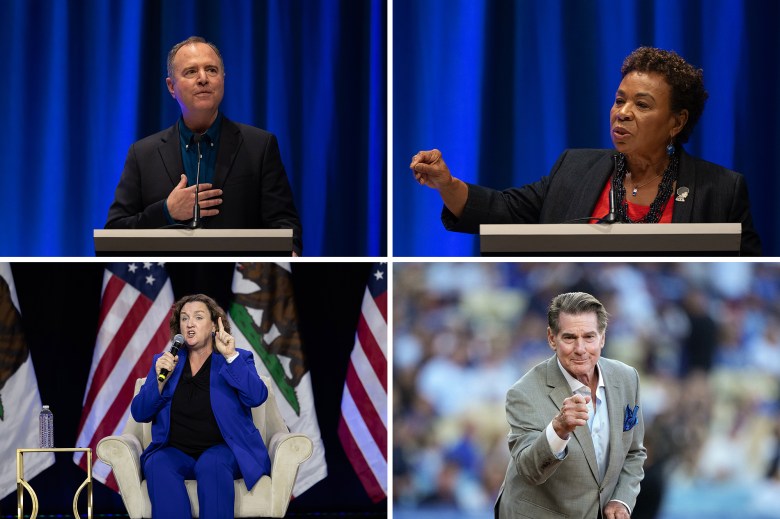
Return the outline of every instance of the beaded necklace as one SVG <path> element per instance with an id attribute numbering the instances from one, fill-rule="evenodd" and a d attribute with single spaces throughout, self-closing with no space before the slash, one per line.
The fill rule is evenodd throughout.
<path id="1" fill-rule="evenodd" d="M 669 164 L 665 170 L 661 181 L 659 185 L 657 194 L 650 206 L 648 213 L 641 219 L 637 221 L 633 221 L 628 215 L 628 203 L 626 200 L 626 190 L 624 186 L 624 181 L 628 172 L 627 164 L 624 153 L 618 154 L 616 172 L 612 179 L 613 190 L 616 194 L 616 210 L 618 220 L 624 223 L 659 223 L 664 207 L 672 194 L 673 186 L 678 177 L 678 170 L 679 160 L 677 152 L 671 156 Z"/>

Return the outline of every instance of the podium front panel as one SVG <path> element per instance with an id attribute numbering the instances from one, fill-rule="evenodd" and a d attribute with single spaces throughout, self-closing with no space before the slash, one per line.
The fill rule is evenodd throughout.
<path id="1" fill-rule="evenodd" d="M 481 254 L 488 256 L 570 256 L 574 255 L 593 256 L 709 256 L 739 255 L 741 236 L 741 223 L 720 223 L 716 224 L 533 224 L 480 225 Z"/>
<path id="2" fill-rule="evenodd" d="M 96 255 L 103 256 L 142 255 L 197 256 L 290 256 L 292 252 L 292 243 L 293 229 L 142 229 L 127 230 L 123 229 L 112 230 L 95 229 L 93 234 Z"/>

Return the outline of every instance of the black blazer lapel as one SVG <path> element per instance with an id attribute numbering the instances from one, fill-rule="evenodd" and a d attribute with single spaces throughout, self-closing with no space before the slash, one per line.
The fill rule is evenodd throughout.
<path id="1" fill-rule="evenodd" d="M 227 118 L 223 116 L 218 149 L 213 187 L 222 189 L 231 170 L 237 155 L 239 149 L 243 142 L 243 138 L 238 126 Z"/>
<path id="2" fill-rule="evenodd" d="M 591 215 L 595 207 L 599 197 L 607 181 L 611 176 L 613 167 L 612 160 L 612 154 L 607 154 L 594 163 L 592 167 L 582 176 L 578 195 L 574 200 L 561 201 L 559 202 L 568 204 L 568 210 L 565 218 L 565 222 L 576 219 L 586 218 Z M 581 223 L 588 223 L 584 221 Z"/>
<path id="3" fill-rule="evenodd" d="M 680 159 L 677 186 L 673 195 L 675 199 L 673 203 L 672 223 L 691 223 L 694 203 L 696 195 L 696 170 L 694 160 L 686 153 L 680 149 Z M 683 201 L 677 201 L 678 191 L 684 187 L 688 188 L 688 194 Z"/>
<path id="4" fill-rule="evenodd" d="M 161 139 L 161 144 L 159 148 L 159 152 L 166 172 L 172 183 L 172 186 L 176 186 L 179 182 L 181 176 L 184 172 L 179 140 L 178 121 L 164 133 Z"/>

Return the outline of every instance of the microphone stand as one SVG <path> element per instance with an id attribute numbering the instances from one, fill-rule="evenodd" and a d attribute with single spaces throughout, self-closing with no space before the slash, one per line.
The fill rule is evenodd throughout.
<path id="1" fill-rule="evenodd" d="M 609 204 L 609 211 L 607 215 L 597 219 L 593 216 L 576 218 L 566 221 L 562 223 L 570 223 L 589 222 L 596 219 L 595 224 L 612 224 L 621 223 L 617 216 L 616 212 L 614 180 L 617 174 L 617 162 L 618 154 L 613 154 L 613 159 L 614 169 L 613 174 L 609 181 L 610 185 L 609 196 L 608 200 Z"/>
<path id="2" fill-rule="evenodd" d="M 200 216 L 199 193 L 199 175 L 202 155 L 201 154 L 200 142 L 203 136 L 199 134 L 194 134 L 193 139 L 194 142 L 197 146 L 198 159 L 197 163 L 196 180 L 195 202 L 193 209 L 193 217 L 190 226 L 191 229 L 195 229 L 200 227 Z"/>
<path id="3" fill-rule="evenodd" d="M 607 215 L 600 219 L 598 223 L 602 223 L 613 224 L 619 222 L 616 214 L 615 205 L 614 180 L 616 176 L 617 172 L 617 154 L 614 154 L 613 157 L 614 168 L 613 172 L 613 176 L 610 180 L 609 203 L 609 212 Z"/>

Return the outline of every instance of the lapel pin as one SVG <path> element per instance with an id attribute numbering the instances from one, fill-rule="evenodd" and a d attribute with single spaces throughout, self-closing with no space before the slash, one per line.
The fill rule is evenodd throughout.
<path id="1" fill-rule="evenodd" d="M 690 191 L 688 187 L 683 186 L 677 189 L 677 196 L 674 201 L 681 202 L 685 202 L 686 199 Z"/>

